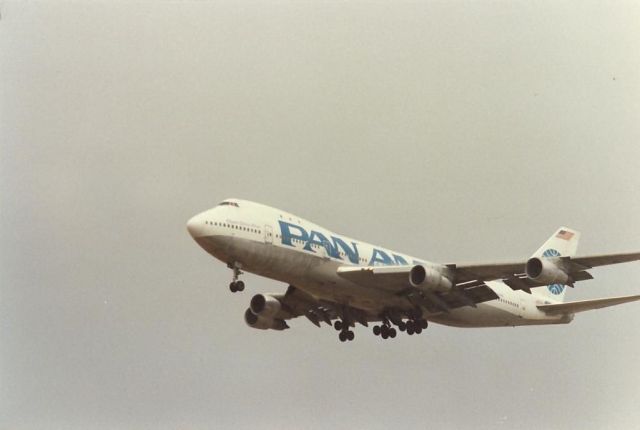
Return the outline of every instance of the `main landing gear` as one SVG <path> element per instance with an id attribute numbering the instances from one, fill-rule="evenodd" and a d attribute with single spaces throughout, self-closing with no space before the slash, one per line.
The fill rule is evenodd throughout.
<path id="1" fill-rule="evenodd" d="M 355 337 L 354 331 L 350 330 L 350 325 L 345 322 L 346 321 L 338 320 L 334 323 L 334 328 L 338 331 L 340 331 L 339 338 L 341 342 L 349 341 L 353 341 Z"/>
<path id="2" fill-rule="evenodd" d="M 240 263 L 235 262 L 233 263 L 229 263 L 227 266 L 233 270 L 233 277 L 232 281 L 229 285 L 230 291 L 234 293 L 243 291 L 245 286 L 243 281 L 239 280 L 239 276 L 243 273 L 240 269 L 241 269 Z"/>
<path id="3" fill-rule="evenodd" d="M 405 332 L 409 335 L 420 334 L 422 330 L 427 328 L 428 322 L 424 319 L 420 318 L 414 320 L 400 321 L 396 324 L 399 331 Z M 373 332 L 375 336 L 380 336 L 384 339 L 395 338 L 397 334 L 396 329 L 392 327 L 390 322 L 385 319 L 381 325 L 377 325 L 373 327 Z"/>
<path id="4" fill-rule="evenodd" d="M 384 318 L 381 324 L 373 327 L 373 331 L 374 335 L 379 336 L 383 339 L 395 338 L 398 333 L 396 329 L 392 324 L 396 325 L 398 330 L 402 332 L 406 332 L 408 335 L 419 334 L 428 327 L 428 322 L 422 318 L 410 319 L 405 321 L 394 319 L 393 323 L 389 319 Z M 341 342 L 352 341 L 356 337 L 352 329 L 351 331 L 351 324 L 346 320 L 337 320 L 334 324 L 335 330 L 339 331 L 339 338 Z"/>
<path id="5" fill-rule="evenodd" d="M 419 319 L 415 320 L 408 320 L 404 325 L 404 329 L 401 327 L 399 327 L 401 331 L 405 331 L 409 335 L 417 334 L 421 334 L 422 330 L 426 329 L 428 326 L 428 322 L 423 319 Z"/>
<path id="6" fill-rule="evenodd" d="M 373 331 L 374 335 L 379 336 L 380 336 L 384 339 L 393 338 L 395 338 L 397 334 L 396 329 L 390 326 L 391 325 L 387 322 L 386 322 L 381 325 L 378 325 L 373 327 Z"/>

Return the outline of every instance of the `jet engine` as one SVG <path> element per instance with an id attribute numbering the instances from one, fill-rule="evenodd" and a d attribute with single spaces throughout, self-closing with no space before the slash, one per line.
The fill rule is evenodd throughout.
<path id="1" fill-rule="evenodd" d="M 285 321 L 281 319 L 267 318 L 259 315 L 255 315 L 249 307 L 245 312 L 244 317 L 245 321 L 247 325 L 253 328 L 267 330 L 267 329 L 282 330 L 289 328 Z"/>
<path id="2" fill-rule="evenodd" d="M 542 258 L 533 257 L 528 260 L 525 267 L 526 276 L 531 279 L 542 284 L 566 284 L 569 279 L 568 274 L 560 268 L 557 265 L 553 260 L 546 258 Z"/>
<path id="3" fill-rule="evenodd" d="M 282 330 L 288 328 L 288 326 L 284 320 L 275 318 L 281 308 L 281 303 L 277 298 L 267 294 L 257 294 L 251 299 L 250 306 L 245 312 L 244 318 L 246 323 L 252 328 Z"/>
<path id="4" fill-rule="evenodd" d="M 271 318 L 277 314 L 281 310 L 281 305 L 280 301 L 276 298 L 270 295 L 266 294 L 255 294 L 251 300 L 250 304 L 250 308 L 253 313 L 260 316 L 267 318 Z"/>
<path id="5" fill-rule="evenodd" d="M 416 265 L 409 271 L 409 280 L 411 285 L 415 287 L 428 287 L 438 289 L 449 289 L 453 286 L 451 280 L 438 271 L 431 268 L 426 268 L 422 265 Z"/>

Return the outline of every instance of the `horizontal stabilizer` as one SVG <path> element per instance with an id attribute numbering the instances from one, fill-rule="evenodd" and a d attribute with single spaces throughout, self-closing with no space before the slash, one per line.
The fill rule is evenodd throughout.
<path id="1" fill-rule="evenodd" d="M 570 314 L 617 305 L 629 302 L 640 300 L 640 295 L 636 295 L 632 296 L 616 297 L 611 298 L 588 300 L 565 303 L 558 304 L 538 305 L 537 308 L 549 315 Z"/>

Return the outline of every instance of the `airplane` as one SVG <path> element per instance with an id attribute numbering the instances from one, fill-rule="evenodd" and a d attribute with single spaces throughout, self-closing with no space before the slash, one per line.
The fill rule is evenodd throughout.
<path id="1" fill-rule="evenodd" d="M 560 324 L 570 323 L 576 313 L 639 300 L 639 295 L 564 302 L 566 287 L 593 278 L 587 270 L 595 267 L 639 260 L 640 252 L 575 257 L 580 233 L 568 227 L 561 227 L 527 260 L 504 263 L 474 264 L 438 264 L 340 235 L 291 213 L 251 201 L 231 198 L 187 220 L 187 230 L 200 247 L 232 269 L 233 275 L 229 287 L 232 292 L 243 291 L 245 286 L 239 275 L 248 272 L 288 284 L 285 294 L 254 294 L 244 315 L 245 323 L 255 329 L 283 330 L 289 328 L 288 320 L 303 316 L 318 327 L 325 322 L 339 332 L 340 342 L 353 341 L 356 323 L 367 327 L 373 322 L 373 333 L 384 339 L 395 338 L 398 330 L 409 335 L 420 334 L 430 322 L 457 327 L 488 327 Z"/>

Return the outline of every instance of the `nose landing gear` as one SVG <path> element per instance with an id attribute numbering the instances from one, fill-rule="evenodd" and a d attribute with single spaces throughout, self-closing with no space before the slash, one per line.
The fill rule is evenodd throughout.
<path id="1" fill-rule="evenodd" d="M 244 290 L 244 282 L 242 281 L 232 281 L 229 285 L 229 287 L 230 291 L 234 293 L 236 292 L 240 292 Z"/>
<path id="2" fill-rule="evenodd" d="M 237 262 L 229 263 L 227 266 L 233 270 L 233 276 L 232 281 L 229 285 L 230 291 L 234 293 L 243 291 L 245 286 L 243 281 L 239 280 L 239 276 L 243 273 L 241 270 L 241 264 Z"/>

